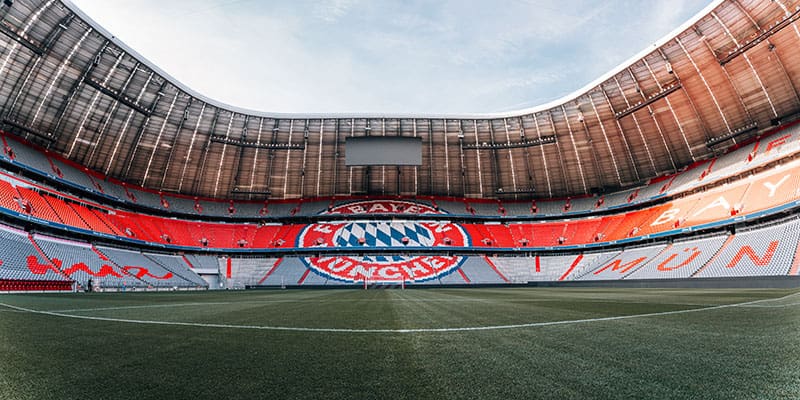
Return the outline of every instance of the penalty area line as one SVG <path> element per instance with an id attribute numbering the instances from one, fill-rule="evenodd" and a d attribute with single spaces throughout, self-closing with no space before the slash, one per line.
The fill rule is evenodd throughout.
<path id="1" fill-rule="evenodd" d="M 484 331 L 531 328 L 623 320 L 693 313 L 746 306 L 773 301 L 779 301 L 800 294 L 799 291 L 779 298 L 763 299 L 746 302 L 680 310 L 618 316 L 556 321 L 501 325 L 469 327 L 439 328 L 380 329 L 341 328 L 322 328 L 278 326 L 242 325 L 151 320 L 144 320 L 65 314 L 60 312 L 35 310 L 3 303 L 0 306 L 10 309 L 28 313 L 75 319 L 148 325 L 192 327 L 208 328 L 300 332 L 325 333 L 350 333 L 383 334 L 430 333 L 439 333 Z"/>

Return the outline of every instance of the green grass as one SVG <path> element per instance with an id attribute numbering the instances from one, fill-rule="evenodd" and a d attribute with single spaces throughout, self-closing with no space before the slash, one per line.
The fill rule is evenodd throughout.
<path id="1" fill-rule="evenodd" d="M 800 399 L 800 295 L 787 290 L 713 290 L 563 289 L 508 288 L 500 289 L 359 290 L 304 290 L 241 292 L 44 295 L 2 295 L 0 303 L 36 310 L 58 311 L 63 314 L 120 319 L 236 325 L 353 329 L 414 329 L 477 327 L 598 318 L 692 309 L 778 298 L 745 306 L 710 309 L 696 312 L 570 324 L 473 331 L 425 332 L 312 332 L 146 324 L 80 319 L 18 311 L 0 306 L 0 399 L 151 399 L 323 398 L 346 399 L 397 398 L 407 399 L 442 398 L 505 399 L 556 398 L 579 399 Z"/>

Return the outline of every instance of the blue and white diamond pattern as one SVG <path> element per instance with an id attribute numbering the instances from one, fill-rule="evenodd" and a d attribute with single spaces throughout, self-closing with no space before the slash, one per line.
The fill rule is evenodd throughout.
<path id="1" fill-rule="evenodd" d="M 351 247 L 362 246 L 359 243 L 359 238 L 364 238 L 366 246 L 374 247 L 407 246 L 426 247 L 433 246 L 434 242 L 433 236 L 430 230 L 422 225 L 414 222 L 353 222 L 345 225 L 337 231 L 333 239 L 336 246 Z M 403 244 L 402 240 L 406 236 L 409 240 L 408 244 Z"/>

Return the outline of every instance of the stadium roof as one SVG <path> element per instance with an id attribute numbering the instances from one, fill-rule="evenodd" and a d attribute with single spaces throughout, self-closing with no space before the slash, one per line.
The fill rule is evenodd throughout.
<path id="1" fill-rule="evenodd" d="M 68 1 L 17 0 L 2 7 L 0 83 L 3 129 L 28 138 L 85 166 L 132 183 L 162 191 L 223 198 L 282 198 L 346 195 L 358 193 L 484 197 L 547 197 L 572 196 L 634 185 L 652 177 L 677 170 L 789 118 L 800 110 L 800 38 L 798 0 L 718 0 L 665 38 L 582 89 L 549 104 L 512 112 L 475 115 L 280 114 L 242 109 L 206 98 L 180 83 L 117 40 Z M 346 167 L 343 161 L 345 136 L 420 136 L 424 142 L 422 167 Z"/>

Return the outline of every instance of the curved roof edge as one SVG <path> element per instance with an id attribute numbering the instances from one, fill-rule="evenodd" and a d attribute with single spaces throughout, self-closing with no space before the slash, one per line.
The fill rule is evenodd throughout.
<path id="1" fill-rule="evenodd" d="M 157 66 L 110 32 L 88 15 L 70 0 L 60 0 L 63 4 L 79 17 L 115 44 L 144 64 L 153 71 L 167 80 L 176 87 L 191 96 L 216 107 L 241 114 L 273 119 L 335 119 L 368 118 L 394 118 L 413 119 L 417 118 L 434 119 L 465 119 L 469 120 L 484 119 L 507 118 L 531 114 L 550 109 L 572 101 L 585 94 L 657 49 L 670 41 L 702 19 L 726 0 L 714 0 L 707 6 L 681 25 L 651 45 L 642 50 L 606 73 L 582 87 L 557 99 L 540 105 L 522 109 L 494 113 L 448 114 L 444 113 L 438 114 L 409 113 L 405 114 L 350 112 L 324 113 L 286 113 L 259 111 L 231 105 L 208 97 L 189 87 Z"/>

